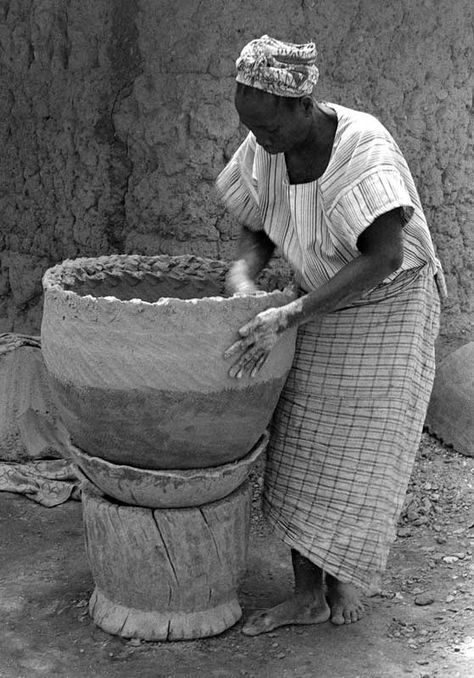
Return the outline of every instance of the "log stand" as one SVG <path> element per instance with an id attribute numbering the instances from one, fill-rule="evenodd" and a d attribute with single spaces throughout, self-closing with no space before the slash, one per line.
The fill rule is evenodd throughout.
<path id="1" fill-rule="evenodd" d="M 90 614 L 95 623 L 105 631 L 128 638 L 136 637 L 146 640 L 172 640 L 197 638 L 219 634 L 238 621 L 242 613 L 237 597 L 239 580 L 245 570 L 250 514 L 250 485 L 247 481 L 224 499 L 197 507 L 176 509 L 153 509 L 123 505 L 102 496 L 89 488 L 83 488 L 83 511 L 86 539 L 86 548 L 95 586 L 89 605 Z"/>
<path id="2" fill-rule="evenodd" d="M 158 641 L 190 639 L 216 635 L 229 628 L 239 620 L 242 614 L 237 595 L 238 586 L 245 571 L 249 533 L 251 502 L 250 471 L 266 448 L 269 436 L 265 432 L 246 456 L 236 462 L 206 469 L 168 470 L 141 469 L 118 465 L 90 455 L 68 442 L 68 454 L 82 480 L 82 500 L 87 554 L 95 585 L 89 604 L 89 612 L 94 622 L 106 632 L 124 637 Z"/>

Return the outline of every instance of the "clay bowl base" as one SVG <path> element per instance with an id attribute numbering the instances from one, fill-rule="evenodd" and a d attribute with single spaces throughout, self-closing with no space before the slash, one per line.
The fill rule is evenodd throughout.
<path id="1" fill-rule="evenodd" d="M 255 464 L 266 447 L 269 435 L 265 433 L 247 455 L 240 460 L 215 467 L 200 469 L 168 470 L 141 469 L 125 465 L 114 464 L 101 458 L 91 456 L 68 442 L 67 447 L 68 453 L 87 481 L 105 495 L 128 505 L 152 508 L 177 508 L 197 506 L 216 501 L 228 495 L 244 482 L 251 468 Z"/>

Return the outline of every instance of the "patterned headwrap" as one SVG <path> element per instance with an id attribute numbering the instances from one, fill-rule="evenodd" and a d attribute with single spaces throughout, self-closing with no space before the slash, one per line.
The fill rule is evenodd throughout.
<path id="1" fill-rule="evenodd" d="M 236 78 L 237 82 L 280 96 L 291 97 L 300 97 L 311 93 L 318 79 L 319 73 L 316 63 L 317 50 L 314 43 L 300 44 L 287 43 L 272 38 L 264 34 L 261 38 L 253 40 L 245 46 L 236 62 L 237 74 Z"/>

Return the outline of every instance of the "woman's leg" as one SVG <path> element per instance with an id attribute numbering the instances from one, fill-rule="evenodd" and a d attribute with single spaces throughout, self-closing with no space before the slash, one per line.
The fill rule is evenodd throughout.
<path id="1" fill-rule="evenodd" d="M 242 631 L 247 635 L 256 635 L 270 631 L 280 626 L 302 624 L 315 624 L 327 621 L 330 616 L 330 609 L 325 597 L 324 586 L 324 574 L 322 570 L 296 551 L 291 549 L 295 583 L 293 595 L 287 600 L 276 606 L 255 614 L 244 624 Z"/>

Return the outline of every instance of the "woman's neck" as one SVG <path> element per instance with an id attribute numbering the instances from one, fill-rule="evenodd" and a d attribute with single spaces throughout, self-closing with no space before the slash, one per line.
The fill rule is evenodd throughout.
<path id="1" fill-rule="evenodd" d="M 285 154 L 285 159 L 289 176 L 290 183 L 304 183 L 317 180 L 327 168 L 330 159 L 337 127 L 337 116 L 335 112 L 328 108 L 316 103 L 313 110 L 313 119 L 307 137 L 303 143 Z"/>

